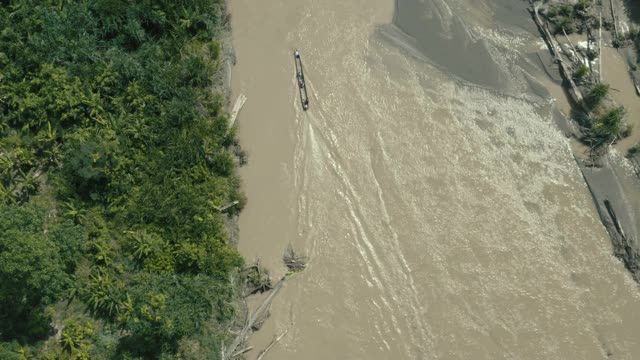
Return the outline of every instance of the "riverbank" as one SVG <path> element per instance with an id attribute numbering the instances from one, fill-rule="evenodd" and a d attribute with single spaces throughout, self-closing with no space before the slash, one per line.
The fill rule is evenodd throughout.
<path id="1" fill-rule="evenodd" d="M 543 80 L 551 92 L 558 100 L 560 108 L 569 122 L 562 126 L 566 135 L 572 138 L 574 155 L 592 195 L 600 217 L 612 241 L 613 252 L 625 265 L 636 281 L 640 281 L 640 262 L 637 226 L 640 192 L 637 164 L 634 159 L 625 156 L 640 137 L 636 127 L 640 110 L 640 100 L 635 88 L 632 66 L 636 56 L 627 57 L 625 49 L 617 50 L 612 43 L 617 37 L 609 32 L 620 28 L 618 38 L 624 37 L 622 29 L 629 30 L 629 20 L 625 17 L 624 4 L 616 0 L 601 9 L 598 14 L 604 14 L 605 20 L 599 17 L 597 21 L 608 22 L 611 28 L 600 31 L 597 37 L 599 41 L 584 45 L 589 41 L 585 35 L 575 34 L 558 40 L 563 52 L 580 56 L 568 48 L 575 48 L 573 44 L 595 47 L 594 53 L 598 54 L 589 66 L 595 74 L 591 77 L 595 82 L 605 84 L 611 89 L 610 93 L 611 101 L 626 108 L 626 118 L 631 126 L 631 134 L 625 138 L 619 139 L 612 145 L 594 154 L 592 148 L 580 142 L 585 133 L 585 128 L 574 122 L 571 118 L 582 112 L 583 106 L 576 103 L 575 97 L 571 98 L 569 89 L 565 87 L 562 92 L 556 89 L 563 84 L 558 67 L 553 65 L 551 59 L 541 50 L 538 55 L 547 74 L 556 85 Z M 610 4 L 613 4 L 614 14 L 618 14 L 613 21 Z M 603 46 L 600 51 L 597 46 Z"/>

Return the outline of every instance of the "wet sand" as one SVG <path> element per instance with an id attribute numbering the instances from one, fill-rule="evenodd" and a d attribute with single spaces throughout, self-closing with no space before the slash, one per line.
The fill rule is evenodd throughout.
<path id="1" fill-rule="evenodd" d="M 269 2 L 230 0 L 237 62 L 233 76 L 233 91 L 249 96 L 238 120 L 242 145 L 250 152 L 250 163 L 241 172 L 249 202 L 240 219 L 240 251 L 249 259 L 260 257 L 278 278 L 284 271 L 279 260 L 288 242 L 310 255 L 309 269 L 291 279 L 273 304 L 270 318 L 251 342 L 259 350 L 284 329 L 290 330 L 268 355 L 275 359 L 603 359 L 634 359 L 640 350 L 635 334 L 640 330 L 640 297 L 636 286 L 619 261 L 611 255 L 611 245 L 570 151 L 568 141 L 553 123 L 553 106 L 532 87 L 531 62 L 520 53 L 534 38 L 521 23 L 523 8 L 495 9 L 504 2 L 407 0 L 397 2 L 394 25 L 390 25 L 395 5 L 389 1 L 288 0 Z M 301 50 L 311 98 L 311 110 L 302 112 L 297 96 L 292 51 L 296 46 Z"/>

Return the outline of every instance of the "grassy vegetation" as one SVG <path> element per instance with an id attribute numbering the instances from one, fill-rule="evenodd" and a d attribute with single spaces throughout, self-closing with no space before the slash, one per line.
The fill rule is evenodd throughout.
<path id="1" fill-rule="evenodd" d="M 587 94 L 584 101 L 587 106 L 592 109 L 596 108 L 605 100 L 608 95 L 610 88 L 608 84 L 598 83 L 593 85 Z"/>
<path id="2" fill-rule="evenodd" d="M 589 74 L 590 70 L 588 66 L 586 65 L 580 65 L 574 72 L 573 76 L 574 80 L 580 83 L 586 80 Z"/>
<path id="3" fill-rule="evenodd" d="M 580 0 L 572 5 L 568 3 L 556 4 L 547 6 L 543 14 L 552 25 L 554 33 L 562 33 L 563 28 L 567 34 L 577 32 L 584 32 L 592 17 L 588 14 L 588 9 L 592 3 L 591 0 Z"/>
<path id="4" fill-rule="evenodd" d="M 621 106 L 613 106 L 611 100 L 607 100 L 610 88 L 608 84 L 596 83 L 590 87 L 588 92 L 584 98 L 584 107 L 589 110 L 589 114 L 582 114 L 574 117 L 583 128 L 584 135 L 582 140 L 594 148 L 598 148 L 609 145 L 622 138 L 629 136 L 632 128 L 625 122 L 625 109 Z"/>
<path id="5" fill-rule="evenodd" d="M 631 129 L 624 121 L 625 109 L 621 106 L 606 110 L 605 112 L 594 117 L 590 127 L 585 134 L 585 140 L 593 146 L 598 146 L 613 144 L 616 140 L 629 136 Z"/>
<path id="6" fill-rule="evenodd" d="M 236 146 L 233 128 L 229 130 L 221 93 L 213 90 L 220 71 L 220 38 L 226 20 L 223 0 L 130 1 L 126 0 L 0 0 L 0 215 L 0 342 L 0 359 L 44 358 L 49 359 L 165 358 L 219 358 L 219 344 L 227 339 L 222 326 L 234 318 L 232 276 L 244 261 L 230 245 L 224 228 L 225 215 L 215 210 L 233 200 L 241 203 L 228 211 L 237 213 L 244 203 L 235 169 L 236 160 L 229 149 Z"/>

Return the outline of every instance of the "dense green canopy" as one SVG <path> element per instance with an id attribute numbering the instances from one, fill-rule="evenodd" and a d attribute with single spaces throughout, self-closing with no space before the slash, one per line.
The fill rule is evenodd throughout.
<path id="1" fill-rule="evenodd" d="M 27 341 L 31 338 L 42 338 L 48 333 L 48 323 L 42 312 L 44 306 L 53 303 L 69 285 L 70 279 L 66 274 L 73 271 L 78 250 L 83 238 L 82 229 L 68 220 L 52 221 L 45 219 L 45 210 L 33 204 L 20 207 L 0 205 L 0 248 L 0 305 L 0 338 Z"/>
<path id="2" fill-rule="evenodd" d="M 223 0 L 47 0 L 0 0 L 0 233 L 0 341 L 0 359 L 27 352 L 57 358 L 159 357 L 179 353 L 183 344 L 197 342 L 205 332 L 211 341 L 198 343 L 202 354 L 219 357 L 220 340 L 207 324 L 228 322 L 233 317 L 231 276 L 243 261 L 229 243 L 224 229 L 225 217 L 238 211 L 244 203 L 235 171 L 236 160 L 229 148 L 236 148 L 235 131 L 229 129 L 219 85 L 221 49 L 220 39 L 227 21 Z M 218 208 L 237 199 L 241 203 L 222 215 Z M 66 343 L 49 336 L 68 327 Z"/>

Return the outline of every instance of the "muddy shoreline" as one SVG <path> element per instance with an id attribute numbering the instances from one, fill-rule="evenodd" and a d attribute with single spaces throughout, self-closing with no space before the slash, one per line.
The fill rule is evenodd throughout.
<path id="1" fill-rule="evenodd" d="M 575 143 L 572 147 L 575 160 L 589 189 L 599 216 L 610 238 L 614 255 L 621 260 L 636 282 L 640 283 L 640 248 L 637 240 L 638 236 L 637 224 L 640 219 L 638 215 L 640 192 L 640 174 L 636 162 L 620 155 L 618 150 L 626 151 L 630 145 L 620 146 L 609 146 L 607 152 L 599 157 L 594 157 L 588 154 L 588 148 L 579 142 L 583 134 L 569 114 L 564 114 L 565 119 L 558 122 L 559 126 L 568 137 Z M 580 106 L 572 101 L 568 88 L 559 77 L 560 73 L 557 65 L 549 66 L 552 62 L 549 54 L 543 50 L 538 52 L 542 67 L 551 80 L 562 87 L 564 93 L 572 109 L 576 109 Z M 634 57 L 629 55 L 629 49 L 622 49 L 622 57 L 628 62 L 635 61 Z M 602 69 L 604 74 L 608 76 L 609 70 L 606 65 L 611 63 L 607 61 Z M 634 73 L 629 71 L 630 81 L 634 79 Z M 634 93 L 630 86 L 623 90 Z M 633 101 L 639 101 L 633 93 Z M 616 89 L 617 93 L 618 97 L 621 90 Z M 610 50 L 605 48 L 605 54 Z M 623 139 L 619 142 L 628 142 Z M 621 65 L 626 68 L 626 63 Z M 616 3 L 615 6 L 623 6 Z"/>
<path id="2" fill-rule="evenodd" d="M 590 166 L 583 161 L 576 159 L 578 165 L 588 186 L 601 219 L 611 239 L 614 254 L 622 261 L 633 277 L 636 282 L 640 282 L 640 249 L 637 242 L 637 230 L 636 225 L 640 219 L 637 212 L 638 206 L 637 200 L 640 195 L 640 179 L 634 174 L 629 173 L 629 168 L 624 165 L 625 159 L 608 155 L 600 161 L 598 167 Z"/>

